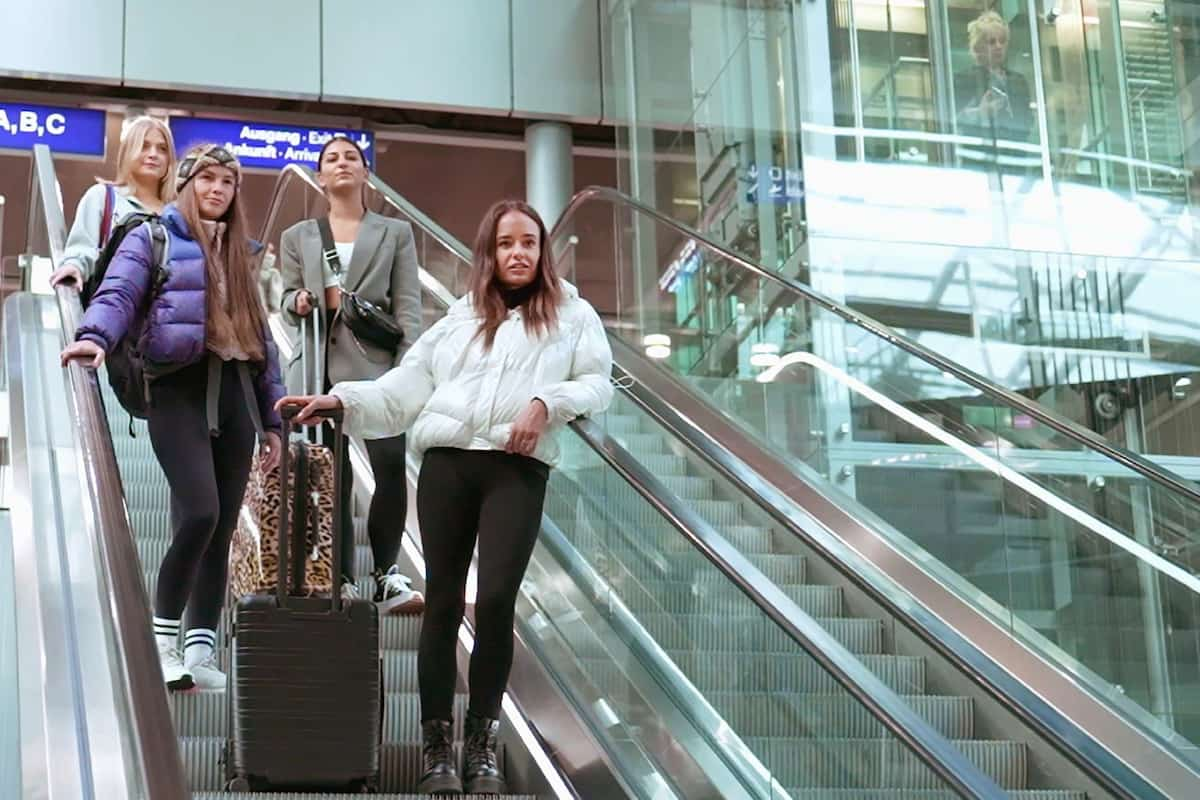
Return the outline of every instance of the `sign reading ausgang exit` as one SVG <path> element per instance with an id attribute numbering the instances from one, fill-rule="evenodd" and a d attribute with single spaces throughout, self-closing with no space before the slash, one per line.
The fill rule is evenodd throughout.
<path id="1" fill-rule="evenodd" d="M 105 115 L 104 111 L 55 107 L 18 103 L 0 103 L 0 149 L 31 150 L 35 144 L 47 144 L 55 154 L 69 154 L 105 157 Z"/>
<path id="2" fill-rule="evenodd" d="M 170 124 L 179 158 L 196 144 L 213 143 L 222 145 L 236 156 L 245 168 L 279 169 L 289 164 L 308 166 L 315 169 L 321 148 L 334 135 L 341 134 L 350 138 L 364 151 L 369 167 L 374 161 L 374 136 L 370 132 L 335 128 L 315 128 L 242 121 L 183 117 L 171 117 Z"/>

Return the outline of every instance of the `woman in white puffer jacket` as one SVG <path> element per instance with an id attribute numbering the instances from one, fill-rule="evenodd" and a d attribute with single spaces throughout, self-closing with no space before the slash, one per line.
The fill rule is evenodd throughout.
<path id="1" fill-rule="evenodd" d="M 515 599 L 537 537 L 549 470 L 558 460 L 557 430 L 575 418 L 605 411 L 612 398 L 610 349 L 600 318 L 574 287 L 556 277 L 543 222 L 533 209 L 520 201 L 502 201 L 487 212 L 476 239 L 470 293 L 452 306 L 448 314 L 417 340 L 397 367 L 376 380 L 338 383 L 327 396 L 283 398 L 279 405 L 304 405 L 297 420 L 308 424 L 319 409 L 344 408 L 346 433 L 370 439 L 393 437 L 409 431 L 410 446 L 423 457 L 416 495 L 426 569 L 426 605 L 418 656 L 422 719 L 424 773 L 417 791 L 425 793 L 463 791 L 452 750 L 452 709 L 456 675 L 455 646 L 464 609 L 467 571 L 477 539 L 479 547 L 476 642 L 471 659 L 464 776 L 466 793 L 503 793 L 506 787 L 495 754 L 500 705 L 511 666 Z"/>

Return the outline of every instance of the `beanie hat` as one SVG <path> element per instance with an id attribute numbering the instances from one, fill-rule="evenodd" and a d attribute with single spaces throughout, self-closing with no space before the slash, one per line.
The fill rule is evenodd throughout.
<path id="1" fill-rule="evenodd" d="M 180 192 L 192 178 L 205 168 L 212 166 L 221 166 L 232 170 L 235 174 L 235 180 L 240 186 L 241 176 L 241 165 L 237 158 L 221 145 L 210 144 L 195 147 L 179 162 L 176 181 L 176 191 Z"/>

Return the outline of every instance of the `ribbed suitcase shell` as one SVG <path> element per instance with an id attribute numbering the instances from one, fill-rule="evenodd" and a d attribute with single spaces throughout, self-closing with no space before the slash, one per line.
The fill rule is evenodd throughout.
<path id="1" fill-rule="evenodd" d="M 343 601 L 335 612 L 329 598 L 276 595 L 245 596 L 237 603 L 233 634 L 231 740 L 227 755 L 227 777 L 244 779 L 252 789 L 278 788 L 316 790 L 378 789 L 383 696 L 378 614 L 375 604 L 367 600 Z M 289 459 L 286 454 L 281 469 L 282 504 L 290 509 L 286 490 Z M 334 540 L 335 554 L 343 534 L 335 507 Z M 341 459 L 340 419 L 335 431 L 335 465 Z M 284 438 L 287 442 L 290 426 L 285 415 Z M 286 553 L 281 552 L 281 562 L 288 564 Z"/>
<path id="2" fill-rule="evenodd" d="M 250 596 L 239 602 L 234 641 L 234 773 L 255 784 L 281 788 L 348 789 L 357 783 L 376 789 L 380 769 L 381 701 L 382 697 L 378 614 L 373 602 L 359 599 L 346 605 L 339 614 L 332 613 L 327 599 L 289 598 L 288 608 L 279 608 L 275 596 Z"/>

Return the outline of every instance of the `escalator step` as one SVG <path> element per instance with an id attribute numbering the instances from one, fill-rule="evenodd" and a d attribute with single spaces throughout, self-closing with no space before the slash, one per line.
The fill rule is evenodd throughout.
<path id="1" fill-rule="evenodd" d="M 786 790 L 793 800 L 959 800 L 960 795 L 952 791 L 945 790 L 923 789 L 919 790 L 878 788 L 868 790 L 850 789 L 832 789 L 790 788 Z M 1087 800 L 1087 795 L 1083 792 L 1048 790 L 1009 790 L 1006 794 L 1012 800 Z"/>
<path id="2" fill-rule="evenodd" d="M 941 781 L 904 743 L 894 739 L 834 739 L 816 740 L 793 738 L 742 738 L 781 784 L 847 789 L 938 789 Z M 1017 789 L 1025 786 L 1028 778 L 1025 746 L 1014 741 L 953 741 L 956 748 L 1004 789 Z"/>
<path id="3" fill-rule="evenodd" d="M 644 553 L 628 546 L 610 545 L 601 549 L 612 552 L 623 567 L 637 580 L 650 580 L 698 582 L 703 585 L 732 586 L 730 579 L 716 568 L 702 555 L 694 551 L 690 554 L 674 554 L 669 558 L 660 552 L 654 553 L 654 562 L 647 560 Z M 776 584 L 807 585 L 807 565 L 803 556 L 798 555 L 746 553 L 747 559 L 767 578 Z"/>
<path id="4" fill-rule="evenodd" d="M 220 793 L 225 783 L 225 768 L 223 762 L 224 737 L 180 737 L 180 749 L 190 786 L 194 792 L 215 792 L 221 800 L 238 795 Z M 381 748 L 380 756 L 381 768 L 381 789 L 386 792 L 393 792 L 417 785 L 421 772 L 421 747 L 419 743 L 394 744 L 386 743 Z M 455 745 L 455 757 L 461 764 L 462 744 L 460 740 Z M 273 800 L 288 796 L 273 793 L 268 796 Z M 330 794 L 310 795 L 325 800 Z"/>
<path id="5" fill-rule="evenodd" d="M 876 738 L 885 736 L 885 726 L 857 700 L 847 695 L 821 695 L 810 693 L 764 693 L 730 692 L 705 694 L 708 700 L 730 726 L 742 736 L 761 737 L 844 738 Z M 910 707 L 945 737 L 953 739 L 969 739 L 974 737 L 973 703 L 970 698 L 920 695 L 903 695 L 903 699 Z"/>
<path id="6" fill-rule="evenodd" d="M 171 694 L 170 698 L 176 732 L 180 737 L 203 738 L 220 738 L 229 734 L 227 700 L 225 692 L 187 692 Z M 385 697 L 383 725 L 383 741 L 387 743 L 415 743 L 420 741 L 420 696 L 414 692 L 388 692 Z M 468 699 L 465 694 L 459 694 L 454 698 L 455 740 L 464 739 L 463 729 Z M 409 687 L 416 684 L 397 684 Z"/>
<path id="7" fill-rule="evenodd" d="M 676 650 L 759 653 L 796 654 L 799 647 L 784 631 L 765 620 L 761 614 L 749 615 L 727 615 L 717 618 L 693 614 L 668 615 L 651 613 L 638 616 L 641 622 L 654 639 L 665 649 Z M 877 619 L 817 618 L 818 624 L 850 651 L 857 654 L 881 654 L 883 645 L 883 623 Z"/>
<path id="8" fill-rule="evenodd" d="M 675 614 L 727 614 L 750 611 L 754 604 L 733 585 L 698 581 L 691 583 L 675 581 L 645 581 L 624 587 L 620 581 L 614 580 L 609 583 L 630 609 L 639 614 L 656 611 L 663 611 Z M 812 585 L 785 585 L 779 586 L 807 615 L 826 618 L 840 617 L 843 613 L 842 595 L 839 587 Z"/>
<path id="9" fill-rule="evenodd" d="M 144 570 L 157 569 L 170 546 L 170 541 L 166 536 L 161 537 L 138 537 L 136 543 L 142 565 Z M 357 545 L 355 551 L 355 561 L 354 570 L 356 575 L 364 576 L 369 574 L 372 567 L 372 553 L 370 547 L 366 545 Z"/>
<path id="10" fill-rule="evenodd" d="M 739 692 L 761 693 L 838 694 L 845 690 L 834 678 L 814 661 L 806 658 L 789 658 L 780 654 L 726 653 L 707 653 L 668 651 L 667 655 L 705 696 Z M 919 657 L 885 655 L 869 656 L 859 656 L 865 667 L 892 690 L 902 694 L 917 694 L 925 691 L 925 662 Z M 603 691 L 610 694 L 626 683 L 621 666 L 606 653 L 598 652 L 579 659 L 580 666 Z"/>
<path id="11" fill-rule="evenodd" d="M 595 421 L 610 435 L 642 433 L 641 420 L 638 416 L 620 414 L 610 411 Z"/>
<path id="12" fill-rule="evenodd" d="M 690 504 L 695 501 L 710 501 L 714 499 L 715 489 L 714 481 L 708 478 L 689 476 L 664 476 L 660 475 L 659 478 L 673 494 L 686 501 Z"/>
<path id="13" fill-rule="evenodd" d="M 657 433 L 626 433 L 622 434 L 616 434 L 612 437 L 625 449 L 639 458 L 644 454 L 664 454 L 668 452 L 664 436 Z"/>
<path id="14" fill-rule="evenodd" d="M 375 584 L 373 578 L 369 575 L 357 577 L 355 584 L 360 596 L 368 599 L 372 597 L 375 590 Z M 158 568 L 156 564 L 155 566 L 148 569 L 143 569 L 143 577 L 144 583 L 148 596 L 154 598 Z"/>
<path id="15" fill-rule="evenodd" d="M 194 800 L 328 800 L 332 797 L 343 796 L 326 793 L 285 793 L 199 792 L 193 795 Z M 533 795 L 523 795 L 510 794 L 506 795 L 456 795 L 461 800 L 539 800 Z M 428 800 L 428 795 L 393 793 L 378 793 L 369 795 L 374 800 Z"/>

